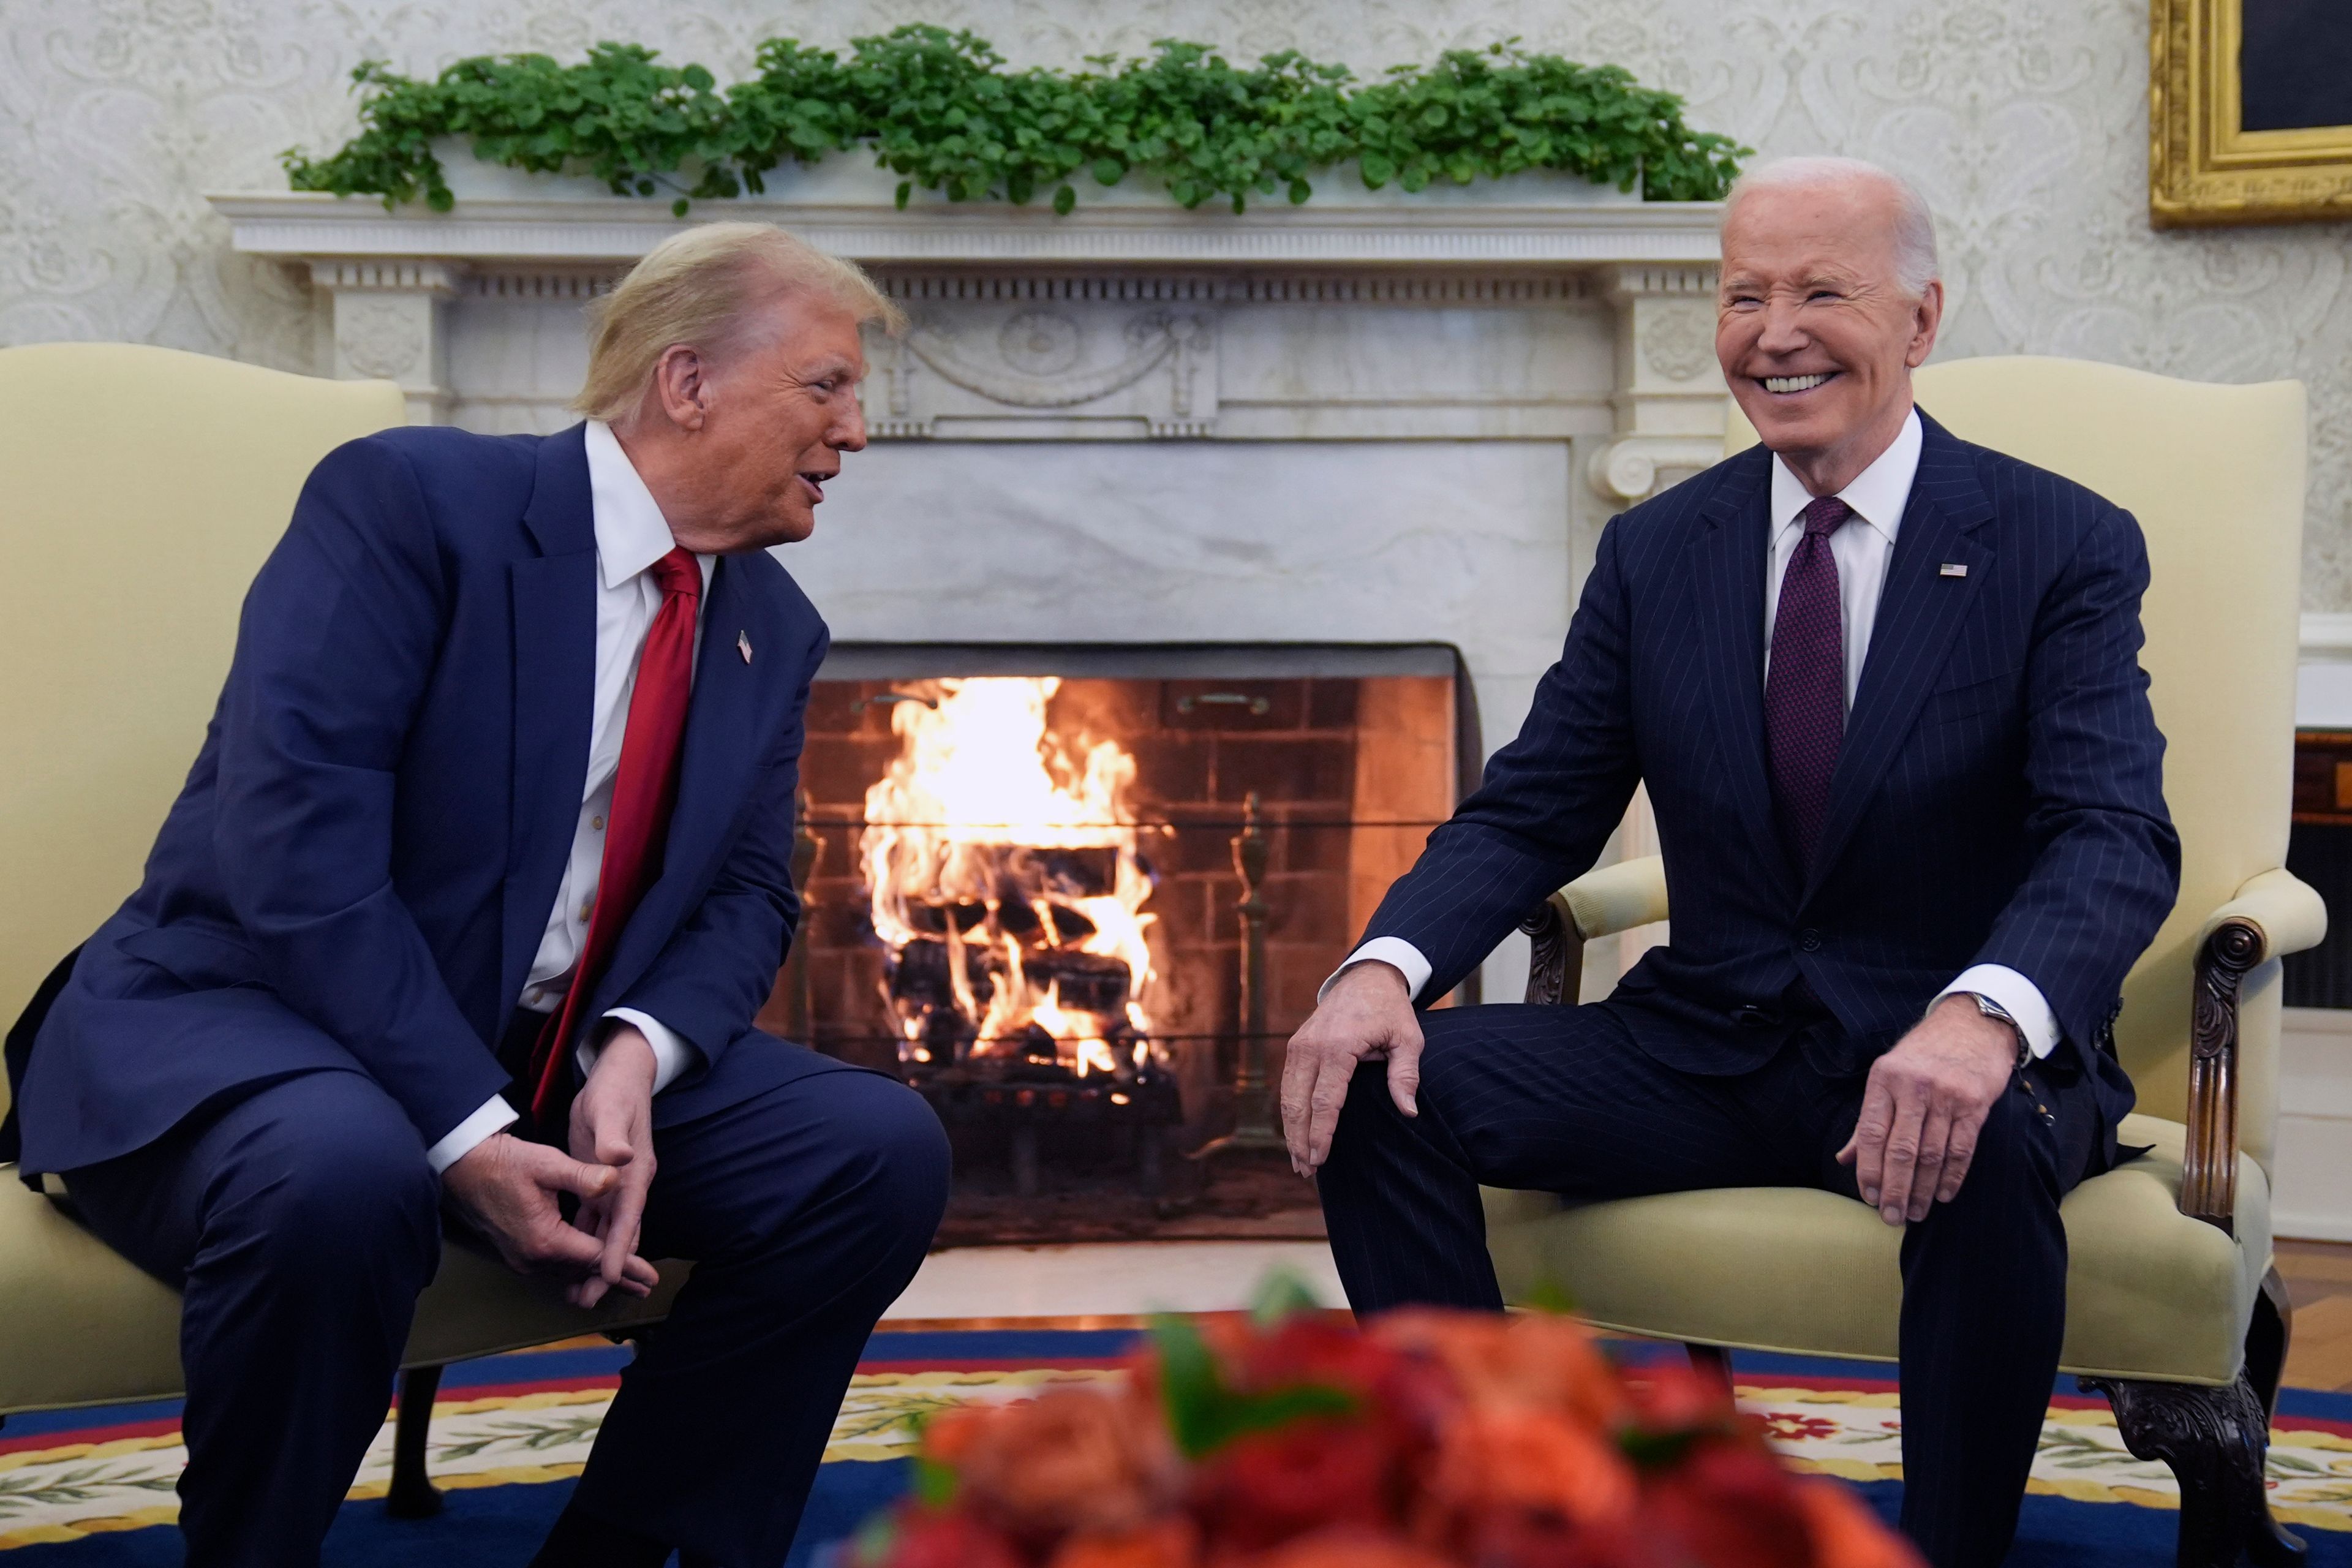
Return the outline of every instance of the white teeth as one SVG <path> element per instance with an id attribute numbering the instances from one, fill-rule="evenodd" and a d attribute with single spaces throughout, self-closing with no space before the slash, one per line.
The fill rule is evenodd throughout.
<path id="1" fill-rule="evenodd" d="M 1763 384 L 1768 391 L 1776 394 L 1801 392 L 1818 386 L 1831 378 L 1826 373 L 1793 377 L 1763 377 Z"/>

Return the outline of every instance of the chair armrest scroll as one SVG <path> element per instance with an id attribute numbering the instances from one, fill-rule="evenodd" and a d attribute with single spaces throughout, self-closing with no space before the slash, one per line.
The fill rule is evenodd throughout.
<path id="1" fill-rule="evenodd" d="M 1529 937 L 1532 951 L 1526 1002 L 1536 1005 L 1574 1005 L 1579 999 L 1582 952 L 1585 942 L 1666 919 L 1666 893 L 1662 857 L 1649 856 L 1591 871 L 1554 893 L 1521 923 L 1521 931 Z"/>
<path id="2" fill-rule="evenodd" d="M 2246 974 L 2268 960 L 2316 945 L 2326 931 L 2326 911 L 2318 894 L 2284 869 L 2273 869 L 2252 879 L 2201 926 L 2194 963 L 2188 1131 L 2179 1210 L 2230 1233 L 2234 1211 L 2237 1168 L 2237 1068 L 2240 991 Z"/>
<path id="3" fill-rule="evenodd" d="M 2251 927 L 2261 945 L 2252 963 L 2314 948 L 2325 938 L 2328 923 L 2326 906 L 2319 894 L 2284 868 L 2275 868 L 2250 879 L 2231 900 L 2207 919 L 2199 935 L 2200 950 L 2224 923 L 2242 922 Z"/>

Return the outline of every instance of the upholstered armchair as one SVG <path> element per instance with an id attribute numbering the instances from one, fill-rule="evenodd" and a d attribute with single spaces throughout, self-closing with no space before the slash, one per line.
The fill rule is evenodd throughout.
<path id="1" fill-rule="evenodd" d="M 0 574 L 16 589 L 0 627 L 0 726 L 9 762 L 0 772 L 0 1025 L 16 1018 L 47 974 L 136 887 L 146 852 L 197 751 L 226 672 L 244 591 L 287 521 L 304 476 L 332 447 L 404 420 L 404 397 L 391 383 L 331 382 L 162 349 L 115 344 L 57 344 L 0 350 Z M 163 1398 L 182 1392 L 176 1294 L 113 1253 L 75 1222 L 61 1183 L 37 1194 L 0 1165 L 0 1415 Z M 669 1264 L 656 1297 L 583 1313 L 483 1254 L 452 1245 L 422 1302 L 405 1358 L 390 1507 L 415 1515 L 439 1506 L 423 1463 L 433 1397 L 444 1363 L 602 1330 L 617 1331 L 659 1320 L 685 1270 Z"/>
<path id="2" fill-rule="evenodd" d="M 1917 376 L 1919 404 L 1957 434 L 2077 479 L 2135 512 L 2153 562 L 2143 658 L 2158 724 L 2167 738 L 2166 795 L 2183 845 L 2182 885 L 2175 910 L 2126 981 L 2114 1043 L 2139 1093 L 2121 1140 L 2153 1152 L 2079 1186 L 2063 1207 L 2071 1256 L 2063 1367 L 2108 1396 L 2132 1453 L 2168 1463 L 2181 1484 L 2180 1564 L 2294 1562 L 2301 1551 L 2270 1521 L 2262 1478 L 2269 1422 L 2287 1345 L 2290 1307 L 2272 1258 L 2270 1178 L 2278 1105 L 2279 957 L 2318 942 L 2326 919 L 2319 897 L 2283 868 L 2289 822 L 2305 462 L 2305 398 L 2299 383 L 2211 386 L 2086 363 L 2018 356 L 1929 366 Z M 1742 1188 L 1568 1206 L 1543 1194 L 1489 1193 L 1489 1243 L 1507 1292 L 1563 1289 L 1602 1328 L 1685 1342 L 1703 1363 L 1735 1347 L 1886 1361 L 1896 1359 L 1900 1236 L 1862 1204 L 1820 1191 Z M 1562 889 L 1526 922 L 1534 948 L 1529 1002 L 1574 1003 L 1584 942 L 1669 918 L 1662 861 L 1654 857 L 1599 868 Z M 1731 450 L 1755 438 L 1735 414 Z"/>

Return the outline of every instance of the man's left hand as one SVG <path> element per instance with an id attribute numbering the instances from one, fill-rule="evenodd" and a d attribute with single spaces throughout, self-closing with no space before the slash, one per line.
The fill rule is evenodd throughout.
<path id="1" fill-rule="evenodd" d="M 592 1308 L 613 1288 L 641 1297 L 648 1293 L 629 1267 L 636 1253 L 646 1195 L 656 1170 L 650 1116 L 657 1061 L 651 1045 L 638 1028 L 622 1022 L 612 1028 L 571 1109 L 569 1140 L 572 1155 L 580 1162 L 614 1168 L 618 1177 L 604 1196 L 583 1202 L 574 1222 L 576 1226 L 604 1243 L 597 1270 L 572 1286 L 568 1294 L 574 1305 Z"/>
<path id="2" fill-rule="evenodd" d="M 1890 1226 L 1923 1220 L 1935 1204 L 1956 1197 L 1969 1171 L 1982 1124 L 1998 1097 L 2006 1090 L 2017 1062 L 2017 1035 L 2011 1027 L 1981 1013 L 1970 996 L 1957 994 L 1939 1002 L 1924 1020 L 1872 1066 L 1855 1131 L 1835 1156 L 1840 1163 L 1853 1164 L 1861 1194 Z"/>

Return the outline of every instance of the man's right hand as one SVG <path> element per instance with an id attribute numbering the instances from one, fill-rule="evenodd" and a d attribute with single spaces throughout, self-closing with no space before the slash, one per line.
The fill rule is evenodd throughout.
<path id="1" fill-rule="evenodd" d="M 1410 1117 L 1419 1114 L 1415 1099 L 1423 1039 L 1403 974 L 1395 966 L 1374 960 L 1355 964 L 1334 981 L 1312 1016 L 1289 1042 L 1284 1070 L 1281 1100 L 1285 1134 L 1296 1171 L 1309 1177 L 1328 1158 L 1338 1119 L 1360 1061 L 1386 1058 L 1388 1089 L 1400 1111 Z"/>
<path id="2" fill-rule="evenodd" d="M 596 1272 L 604 1250 L 604 1242 L 562 1220 L 556 1195 L 568 1191 L 584 1203 L 605 1196 L 621 1173 L 613 1168 L 582 1163 L 552 1148 L 501 1132 L 490 1136 L 449 1166 L 443 1175 L 445 1192 L 517 1272 L 551 1274 L 572 1281 Z M 644 1296 L 659 1279 L 650 1263 L 631 1255 L 621 1289 Z"/>

